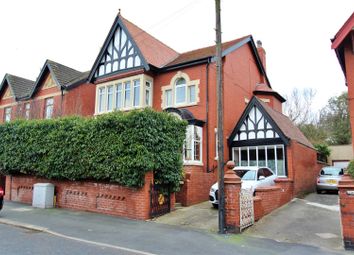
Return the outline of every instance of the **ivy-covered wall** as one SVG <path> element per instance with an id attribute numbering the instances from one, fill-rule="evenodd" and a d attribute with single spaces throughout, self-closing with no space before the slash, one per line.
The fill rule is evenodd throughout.
<path id="1" fill-rule="evenodd" d="M 133 111 L 128 113 L 116 112 L 92 118 L 74 117 L 69 117 L 50 120 L 32 120 L 28 121 L 22 120 L 0 125 L 0 172 L 13 175 L 20 174 L 32 175 L 51 179 L 110 181 L 131 187 L 143 187 L 145 172 L 154 171 L 155 183 L 171 184 L 173 190 L 177 190 L 182 176 L 182 148 L 185 137 L 185 131 L 187 123 L 163 112 L 156 112 L 150 109 L 139 111 Z"/>

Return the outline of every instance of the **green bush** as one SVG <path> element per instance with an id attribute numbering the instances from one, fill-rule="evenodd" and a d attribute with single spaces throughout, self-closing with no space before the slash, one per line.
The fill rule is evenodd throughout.
<path id="1" fill-rule="evenodd" d="M 325 157 L 326 157 L 326 158 L 330 156 L 331 152 L 331 150 L 327 144 L 315 144 L 314 146 L 319 153 Z"/>
<path id="2" fill-rule="evenodd" d="M 145 172 L 154 171 L 155 183 L 170 184 L 173 190 L 177 190 L 182 176 L 182 148 L 185 135 L 186 123 L 166 113 L 156 112 L 150 109 L 140 111 L 133 111 L 128 113 L 116 112 L 99 116 L 95 118 L 69 117 L 50 120 L 20 120 L 0 125 L 0 171 L 4 174 L 23 174 L 54 179 L 83 180 L 108 181 L 131 187 L 143 187 Z"/>
<path id="3" fill-rule="evenodd" d="M 350 162 L 348 166 L 347 171 L 348 172 L 350 176 L 354 178 L 354 160 L 353 160 L 351 161 Z"/>

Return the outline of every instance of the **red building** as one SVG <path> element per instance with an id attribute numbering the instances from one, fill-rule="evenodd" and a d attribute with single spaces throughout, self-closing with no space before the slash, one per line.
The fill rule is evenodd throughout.
<path id="1" fill-rule="evenodd" d="M 83 73 L 50 60 L 47 60 L 41 70 L 40 74 L 35 82 L 12 75 L 6 74 L 0 86 L 0 110 L 0 122 L 4 122 L 19 118 L 32 119 L 44 118 L 48 119 L 55 117 L 70 115 L 92 116 L 94 112 L 95 89 L 90 85 L 86 83 L 89 72 Z"/>
<path id="2" fill-rule="evenodd" d="M 32 103 L 38 105 L 35 117 L 39 118 L 77 114 L 82 115 L 98 115 L 117 110 L 127 111 L 147 107 L 151 107 L 159 111 L 166 111 L 189 122 L 183 154 L 185 178 L 176 199 L 184 205 L 188 205 L 207 200 L 210 187 L 217 179 L 217 134 L 215 45 L 183 53 L 177 52 L 118 14 L 90 72 L 82 73 L 51 61 L 46 61 L 36 82 L 28 81 L 26 86 L 32 88 L 25 98 L 8 98 L 9 92 L 1 93 L 0 107 L 6 109 L 4 105 Z M 252 35 L 222 43 L 224 98 L 224 124 L 225 162 L 231 158 L 239 165 L 245 166 L 249 165 L 268 166 L 279 176 L 290 180 L 293 186 L 291 197 L 302 191 L 314 189 L 318 168 L 315 149 L 303 135 L 282 112 L 283 97 L 272 89 L 265 70 L 266 58 L 261 42 L 254 43 Z M 8 79 L 3 79 L 2 92 L 9 86 Z"/>
<path id="3" fill-rule="evenodd" d="M 350 120 L 352 132 L 352 144 L 354 147 L 354 134 L 353 130 L 354 126 L 354 104 L 353 100 L 354 96 L 354 11 L 353 13 L 340 29 L 332 40 L 332 49 L 334 49 L 345 77 L 347 87 L 348 87 L 349 110 L 350 114 Z"/>
<path id="4" fill-rule="evenodd" d="M 115 110 L 127 110 L 148 107 L 169 112 L 189 122 L 186 134 L 186 140 L 183 153 L 185 177 L 181 191 L 177 196 L 177 201 L 187 205 L 207 200 L 209 188 L 217 179 L 217 152 L 216 87 L 215 46 L 208 47 L 184 53 L 178 53 L 118 14 L 89 75 L 89 81 L 96 85 L 96 97 L 95 114 L 101 114 Z M 273 168 L 277 175 L 294 181 L 293 196 L 299 192 L 313 189 L 318 171 L 316 152 L 311 144 L 282 112 L 282 103 L 286 100 L 272 89 L 265 68 L 265 52 L 260 42 L 255 45 L 251 35 L 236 39 L 222 44 L 224 96 L 224 143 L 229 145 L 225 147 L 225 160 L 234 159 L 238 165 L 264 165 Z M 262 154 L 267 155 L 262 161 L 257 157 Z M 248 116 L 250 112 L 256 115 Z"/>

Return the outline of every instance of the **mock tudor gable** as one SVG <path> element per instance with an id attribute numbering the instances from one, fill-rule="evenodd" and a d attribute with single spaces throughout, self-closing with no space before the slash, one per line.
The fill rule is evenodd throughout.
<path id="1" fill-rule="evenodd" d="M 156 67 L 160 67 L 169 62 L 178 56 L 178 53 L 149 34 L 124 18 L 119 14 L 118 14 L 103 45 L 90 73 L 89 78 L 90 82 L 95 79 L 128 71 L 140 69 L 147 71 L 150 69 L 150 65 Z"/>

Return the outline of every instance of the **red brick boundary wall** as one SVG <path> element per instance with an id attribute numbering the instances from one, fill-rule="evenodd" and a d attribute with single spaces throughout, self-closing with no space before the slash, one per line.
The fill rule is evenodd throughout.
<path id="1" fill-rule="evenodd" d="M 268 214 L 274 210 L 284 205 L 290 201 L 293 197 L 293 180 L 286 178 L 279 178 L 274 181 L 276 185 L 272 186 L 257 188 L 256 193 L 254 199 L 254 209 L 255 221 L 257 221 L 264 216 Z"/>
<path id="2" fill-rule="evenodd" d="M 145 185 L 141 188 L 131 188 L 114 184 L 78 181 L 61 181 L 51 180 L 29 176 L 6 176 L 6 192 L 5 199 L 8 200 L 30 204 L 32 203 L 33 187 L 34 183 L 51 183 L 55 185 L 56 202 L 56 206 L 60 208 L 66 208 L 94 212 L 107 214 L 125 217 L 133 219 L 145 220 L 150 218 L 150 185 L 153 181 L 153 172 L 148 172 L 145 177 Z M 171 211 L 174 207 L 174 193 L 171 196 Z"/>
<path id="3" fill-rule="evenodd" d="M 350 250 L 354 250 L 354 179 L 347 174 L 345 174 L 340 182 L 338 186 L 339 190 L 339 197 L 341 217 L 342 232 L 343 236 L 344 245 L 345 249 Z"/>
<path id="4" fill-rule="evenodd" d="M 216 172 L 210 173 L 205 172 L 202 166 L 184 166 L 185 175 L 183 184 L 180 191 L 176 195 L 176 201 L 182 204 L 182 206 L 188 206 L 205 201 L 209 200 L 209 191 L 211 186 L 217 181 Z"/>
<path id="5" fill-rule="evenodd" d="M 256 221 L 272 211 L 291 201 L 294 195 L 294 185 L 293 180 L 286 178 L 279 178 L 275 180 L 275 185 L 267 187 L 257 188 L 255 192 L 256 192 L 254 199 L 254 216 Z M 227 164 L 227 168 L 225 172 L 224 180 L 225 188 L 224 186 L 225 194 L 225 214 L 226 228 L 227 232 L 238 233 L 240 232 L 240 202 L 241 180 L 232 169 L 234 168 L 234 162 L 230 161 Z"/>

